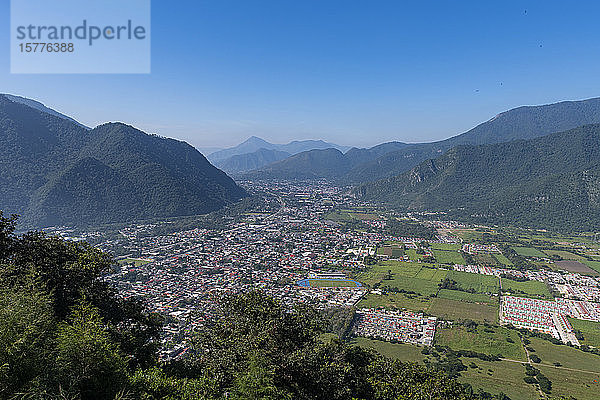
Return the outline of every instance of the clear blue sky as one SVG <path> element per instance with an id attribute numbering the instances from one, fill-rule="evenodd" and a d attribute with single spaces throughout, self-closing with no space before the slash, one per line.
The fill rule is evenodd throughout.
<path id="1" fill-rule="evenodd" d="M 5 0 L 0 7 L 3 28 L 0 32 L 0 90 L 36 99 L 89 125 L 118 120 L 130 123 L 150 132 L 183 139 L 199 147 L 234 145 L 253 134 L 280 144 L 293 139 L 321 138 L 342 144 L 365 146 L 392 140 L 413 142 L 437 140 L 458 134 L 504 110 L 526 104 L 537 104 L 600 96 L 600 1 L 415 1 L 411 2 L 387 1 L 272 0 L 152 1 L 152 73 L 148 75 L 10 75 L 9 70 L 9 2 Z"/>

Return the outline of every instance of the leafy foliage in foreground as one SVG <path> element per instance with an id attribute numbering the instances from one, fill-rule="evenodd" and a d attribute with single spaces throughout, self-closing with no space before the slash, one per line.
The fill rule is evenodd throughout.
<path id="1" fill-rule="evenodd" d="M 322 334 L 326 326 L 320 314 L 305 305 L 290 309 L 278 301 L 259 292 L 226 296 L 220 302 L 215 315 L 194 334 L 188 358 L 166 364 L 159 363 L 155 354 L 160 322 L 157 316 L 145 313 L 137 302 L 121 300 L 100 278 L 112 262 L 109 257 L 86 244 L 67 242 L 38 233 L 14 235 L 15 218 L 3 218 L 0 212 L 0 351 L 0 398 L 66 399 L 112 399 L 116 398 L 147 399 L 371 399 L 376 400 L 409 399 L 468 399 L 465 389 L 442 371 L 386 359 L 373 351 L 349 345 L 337 338 L 324 340 Z"/>

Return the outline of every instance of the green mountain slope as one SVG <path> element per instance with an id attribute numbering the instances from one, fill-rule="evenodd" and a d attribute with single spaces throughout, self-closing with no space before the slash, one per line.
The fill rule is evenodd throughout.
<path id="1" fill-rule="evenodd" d="M 410 210 L 447 211 L 454 216 L 487 223 L 507 223 L 570 230 L 596 230 L 600 220 L 600 125 L 589 125 L 583 127 L 530 140 L 478 146 L 457 146 L 438 158 L 426 161 L 409 171 L 393 177 L 360 186 L 356 192 L 364 198 L 382 200 Z"/>
<path id="2" fill-rule="evenodd" d="M 548 105 L 520 107 L 504 112 L 460 135 L 439 142 L 409 144 L 394 142 L 387 143 L 368 149 L 351 149 L 341 158 L 337 158 L 327 165 L 327 170 L 312 169 L 311 173 L 316 176 L 336 180 L 342 183 L 359 184 L 393 176 L 409 170 L 425 160 L 437 157 L 455 146 L 463 144 L 492 144 L 538 137 L 588 124 L 600 123 L 600 97 L 586 100 L 562 102 Z M 261 169 L 264 173 L 262 177 L 276 177 L 281 176 L 294 177 L 293 170 L 288 162 L 280 162 Z M 304 176 L 304 169 L 297 168 L 298 174 Z M 254 176 L 262 176 L 259 172 Z M 332 164 L 337 160 L 337 166 Z M 289 160 L 295 162 L 291 157 Z"/>
<path id="3" fill-rule="evenodd" d="M 121 123 L 110 123 L 88 130 L 67 119 L 56 116 L 0 96 L 0 208 L 7 213 L 22 214 L 22 227 L 40 227 L 61 224 L 78 226 L 150 218 L 198 214 L 213 211 L 247 195 L 227 175 L 210 164 L 196 149 L 184 142 L 148 134 Z"/>

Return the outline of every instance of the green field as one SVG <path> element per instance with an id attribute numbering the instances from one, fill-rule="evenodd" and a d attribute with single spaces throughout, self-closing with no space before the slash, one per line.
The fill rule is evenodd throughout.
<path id="1" fill-rule="evenodd" d="M 497 262 L 505 266 L 512 266 L 513 264 L 508 258 L 501 254 L 495 254 L 493 255 Z"/>
<path id="2" fill-rule="evenodd" d="M 447 277 L 457 282 L 460 287 L 466 290 L 472 289 L 476 292 L 481 293 L 497 293 L 499 289 L 499 281 L 498 277 L 478 274 L 456 271 L 449 271 Z"/>
<path id="3" fill-rule="evenodd" d="M 539 395 L 534 385 L 527 384 L 522 380 L 526 373 L 523 364 L 506 361 L 501 361 L 489 362 L 476 359 L 469 359 L 463 358 L 462 360 L 465 365 L 469 365 L 472 360 L 479 368 L 467 368 L 467 370 L 461 372 L 460 382 L 468 383 L 475 389 L 480 388 L 495 395 L 503 392 L 513 400 L 539 400 Z M 492 369 L 491 373 L 487 370 Z"/>
<path id="4" fill-rule="evenodd" d="M 498 264 L 497 260 L 496 260 L 492 254 L 482 253 L 481 254 L 477 254 L 472 256 L 476 265 L 492 265 L 494 266 Z"/>
<path id="5" fill-rule="evenodd" d="M 583 344 L 600 348 L 600 323 L 596 322 L 580 320 L 569 318 L 569 320 L 573 328 L 581 331 L 584 337 L 584 340 L 580 340 L 580 343 Z"/>
<path id="6" fill-rule="evenodd" d="M 549 299 L 553 298 L 549 291 L 547 286 L 545 283 L 537 281 L 528 281 L 520 282 L 504 278 L 502 278 L 502 290 L 505 292 L 512 292 L 518 294 L 523 294 L 528 296 L 539 297 Z"/>
<path id="7" fill-rule="evenodd" d="M 500 354 L 505 358 L 509 358 L 515 360 L 526 361 L 526 355 L 517 332 L 514 330 L 499 326 L 494 326 L 490 328 L 480 325 L 477 328 L 477 332 L 470 332 L 463 326 L 457 325 L 449 328 L 437 329 L 435 339 L 435 344 L 449 347 L 455 350 L 468 350 L 488 354 Z M 511 338 L 513 342 L 508 342 L 506 338 Z M 495 332 L 487 332 L 492 329 Z"/>
<path id="8" fill-rule="evenodd" d="M 564 345 L 555 345 L 548 341 L 538 338 L 532 337 L 530 346 L 536 350 L 535 354 L 541 358 L 541 363 L 551 365 L 557 361 L 564 367 L 594 372 L 600 374 L 600 356 L 589 353 Z"/>
<path id="9" fill-rule="evenodd" d="M 552 383 L 552 395 L 557 397 L 560 396 L 565 396 L 566 399 L 574 398 L 578 400 L 596 400 L 599 398 L 600 384 L 600 374 L 589 373 L 558 368 L 543 365 L 545 366 L 536 366 Z"/>
<path id="10" fill-rule="evenodd" d="M 128 258 L 121 260 L 118 261 L 118 263 L 122 265 L 129 264 L 134 264 L 136 267 L 150 263 L 151 261 L 141 259 Z"/>
<path id="11" fill-rule="evenodd" d="M 329 280 L 327 279 L 309 279 L 309 283 L 311 287 L 357 287 L 356 283 L 350 280 L 336 279 Z"/>
<path id="12" fill-rule="evenodd" d="M 547 254 L 548 256 L 557 255 L 561 257 L 562 259 L 567 260 L 573 260 L 580 261 L 585 260 L 585 257 L 571 253 L 572 252 L 557 250 L 544 250 L 543 252 Z"/>
<path id="13" fill-rule="evenodd" d="M 463 265 L 467 263 L 465 261 L 460 253 L 456 251 L 438 250 L 432 250 L 434 256 L 437 262 L 443 264 L 451 264 L 449 265 L 459 264 Z"/>
<path id="14" fill-rule="evenodd" d="M 498 298 L 481 293 L 470 293 L 462 291 L 452 290 L 446 289 L 442 289 L 438 292 L 437 297 L 452 300 L 462 301 L 472 303 L 478 303 L 491 304 L 493 305 L 498 304 Z"/>
<path id="15" fill-rule="evenodd" d="M 356 308 L 373 308 L 384 307 L 390 309 L 401 309 L 405 308 L 412 311 L 426 311 L 430 308 L 431 300 L 429 297 L 414 295 L 408 295 L 400 293 L 389 293 L 386 295 L 380 295 L 369 293 L 361 299 Z"/>
<path id="16" fill-rule="evenodd" d="M 453 251 L 457 251 L 461 249 L 462 245 L 457 243 L 432 243 L 430 246 L 432 250 L 438 250 Z"/>
<path id="17" fill-rule="evenodd" d="M 585 264 L 592 269 L 600 273 L 600 261 L 595 261 L 585 260 L 580 261 Z"/>
<path id="18" fill-rule="evenodd" d="M 448 271 L 434 269 L 425 267 L 425 264 L 397 261 L 386 261 L 374 266 L 369 270 L 357 275 L 356 279 L 365 284 L 371 286 L 379 282 L 382 287 L 395 288 L 424 295 L 432 295 L 436 293 L 438 289 L 438 285 L 445 277 Z M 388 276 L 388 271 L 391 272 L 392 279 L 384 279 Z"/>
<path id="19" fill-rule="evenodd" d="M 428 313 L 448 320 L 465 320 L 470 319 L 475 321 L 496 323 L 498 320 L 499 307 L 494 305 L 471 303 L 441 298 L 435 298 L 429 308 Z"/>
<path id="20" fill-rule="evenodd" d="M 421 353 L 422 348 L 411 344 L 398 344 L 360 337 L 353 339 L 351 343 L 362 347 L 374 349 L 384 356 L 406 362 L 418 362 L 422 363 L 426 356 Z"/>
<path id="21" fill-rule="evenodd" d="M 417 254 L 415 249 L 408 249 L 407 248 L 406 253 L 411 261 L 416 261 L 420 260 L 425 256 L 421 254 Z"/>
<path id="22" fill-rule="evenodd" d="M 513 250 L 519 255 L 526 257 L 531 257 L 548 258 L 548 256 L 539 250 L 535 248 L 529 247 L 512 247 Z"/>

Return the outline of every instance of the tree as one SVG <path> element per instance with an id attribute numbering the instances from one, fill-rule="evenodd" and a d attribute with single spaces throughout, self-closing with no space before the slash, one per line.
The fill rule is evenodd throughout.
<path id="1" fill-rule="evenodd" d="M 79 395 L 83 399 L 113 399 L 118 392 L 124 388 L 127 380 L 126 367 L 126 362 L 118 347 L 111 339 L 107 328 L 100 316 L 99 310 L 83 300 L 82 302 L 73 308 L 67 322 L 61 322 L 58 327 L 56 359 L 59 381 L 66 386 L 62 389 L 73 395 Z"/>

